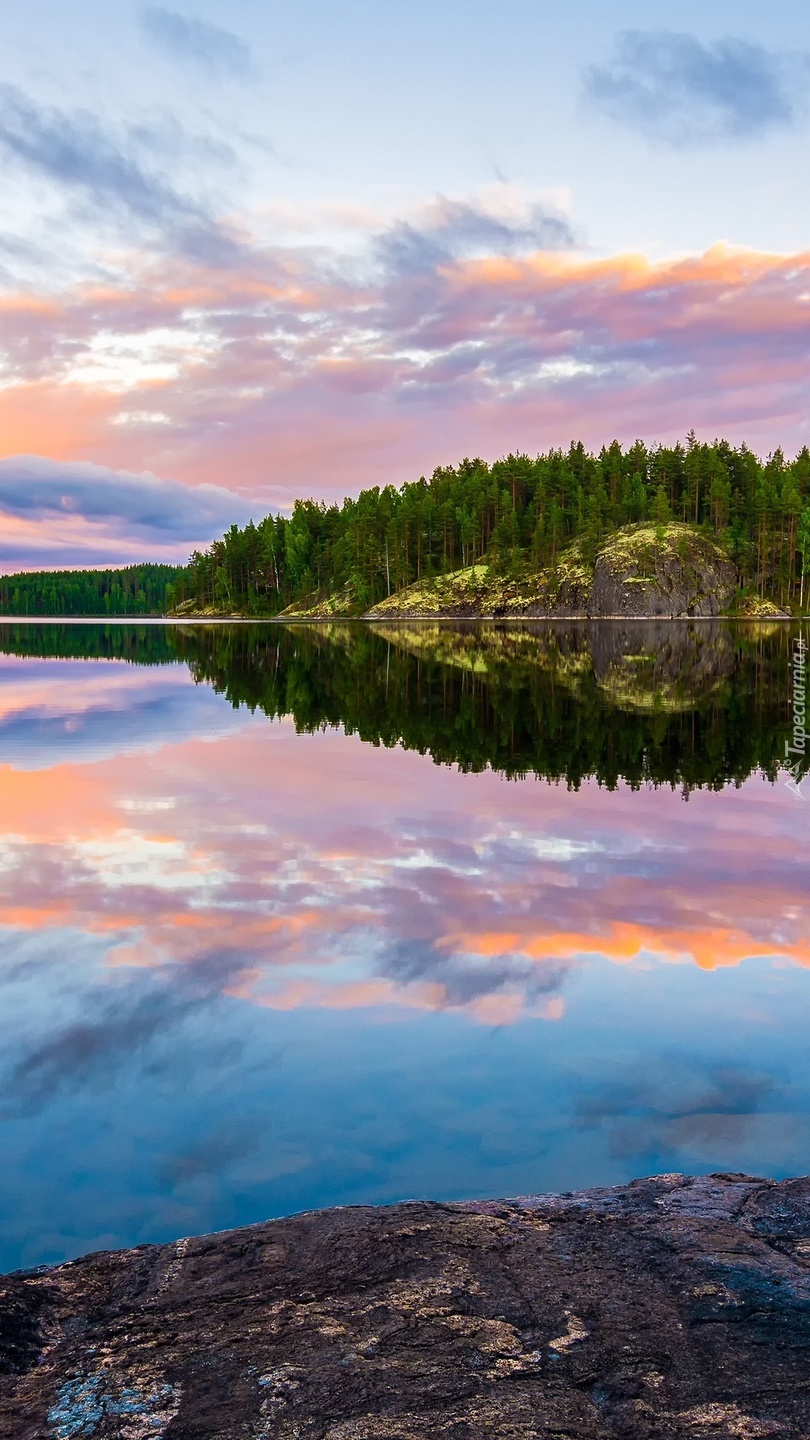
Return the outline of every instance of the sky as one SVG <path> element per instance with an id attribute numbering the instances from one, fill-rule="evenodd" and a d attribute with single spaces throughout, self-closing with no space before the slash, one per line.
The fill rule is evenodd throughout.
<path id="1" fill-rule="evenodd" d="M 296 495 L 338 500 L 368 484 L 401 483 L 473 453 L 488 459 L 570 443 L 673 442 L 688 432 L 794 453 L 810 440 L 810 200 L 805 164 L 810 124 L 810 22 L 798 1 L 685 3 L 512 0 L 402 0 L 394 7 L 363 0 L 305 0 L 286 8 L 258 0 L 191 0 L 181 5 L 42 0 L 35 6 L 0 4 L 0 155 L 4 185 L 0 254 L 0 569 L 184 559 L 231 524 L 291 506 Z"/>

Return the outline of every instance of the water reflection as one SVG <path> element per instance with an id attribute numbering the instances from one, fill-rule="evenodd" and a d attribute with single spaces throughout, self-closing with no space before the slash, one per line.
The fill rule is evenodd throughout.
<path id="1" fill-rule="evenodd" d="M 97 627 L 96 656 L 154 666 L 184 660 L 192 676 L 240 706 L 274 717 L 292 716 L 299 731 L 311 732 L 332 724 L 375 744 L 404 745 L 465 770 L 492 768 L 513 777 L 534 773 L 576 785 L 590 775 L 611 786 L 618 782 L 720 787 L 757 771 L 776 777 L 790 733 L 790 670 L 796 626 L 632 621 L 509 625 L 353 624 Z M 30 626 L 0 626 L 0 649 L 23 657 L 92 655 L 94 627 Z"/>
<path id="2" fill-rule="evenodd" d="M 0 923 L 3 927 L 4 1131 L 7 1164 L 0 1180 L 0 1254 L 7 1265 L 235 1223 L 322 1203 L 523 1191 L 617 1180 L 648 1169 L 747 1168 L 776 1173 L 805 1168 L 810 1110 L 803 1017 L 809 963 L 806 807 L 774 782 L 788 727 L 789 635 L 708 625 L 459 629 L 222 627 L 99 631 L 93 652 L 90 627 L 4 629 L 0 675 Z"/>

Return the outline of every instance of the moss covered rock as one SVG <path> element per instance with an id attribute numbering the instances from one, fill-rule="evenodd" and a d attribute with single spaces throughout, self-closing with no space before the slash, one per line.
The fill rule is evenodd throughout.
<path id="1" fill-rule="evenodd" d="M 369 613 L 376 618 L 553 617 L 557 618 L 650 617 L 713 617 L 725 611 L 734 596 L 737 579 L 735 567 L 723 550 L 705 534 L 685 524 L 673 523 L 661 526 L 639 525 L 616 531 L 599 549 L 593 562 L 586 557 L 581 542 L 574 543 L 544 572 L 507 576 L 484 564 L 418 582 L 377 604 Z"/>
<path id="2" fill-rule="evenodd" d="M 712 539 L 687 525 L 672 523 L 665 526 L 640 525 L 619 531 L 603 546 L 596 559 L 588 603 L 588 612 L 591 616 L 712 617 L 726 609 L 734 596 L 737 580 L 735 567 L 727 555 Z"/>

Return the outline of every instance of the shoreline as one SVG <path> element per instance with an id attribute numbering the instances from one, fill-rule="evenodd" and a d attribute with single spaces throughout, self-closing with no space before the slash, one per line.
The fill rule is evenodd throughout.
<path id="1" fill-rule="evenodd" d="M 588 616 L 584 615 L 522 615 L 508 616 L 492 614 L 462 615 L 346 615 L 322 616 L 300 615 L 250 616 L 239 614 L 228 615 L 146 616 L 0 616 L 0 624 L 173 625 L 206 624 L 350 624 L 363 623 L 383 625 L 395 624 L 480 623 L 508 625 L 538 624 L 665 623 L 706 624 L 799 624 L 810 619 L 810 611 L 797 617 L 783 614 L 762 616 L 718 615 L 713 616 L 623 615 Z"/>

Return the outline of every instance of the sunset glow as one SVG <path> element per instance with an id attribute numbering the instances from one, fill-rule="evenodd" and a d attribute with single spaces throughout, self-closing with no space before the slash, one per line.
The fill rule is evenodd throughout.
<path id="1" fill-rule="evenodd" d="M 563 1010 L 548 1006 L 549 991 L 564 993 L 567 974 L 605 960 L 621 965 L 692 964 L 706 971 L 757 961 L 808 966 L 810 922 L 795 851 L 800 809 L 784 791 L 752 779 L 741 794 L 691 796 L 688 805 L 675 793 L 609 795 L 590 783 L 577 795 L 539 781 L 516 789 L 495 776 L 458 777 L 414 756 L 376 752 L 336 734 L 298 740 L 286 722 L 269 730 L 254 722 L 220 738 L 188 734 L 144 752 L 77 764 L 70 760 L 71 733 L 93 709 L 111 710 L 153 683 L 117 666 L 98 667 L 65 665 L 71 684 L 61 762 L 44 770 L 6 769 L 0 775 L 0 844 L 6 897 L 0 923 L 19 928 L 67 927 L 106 937 L 111 966 L 192 966 L 216 952 L 240 957 L 228 971 L 225 993 L 262 1006 L 351 1008 L 394 1004 L 431 1010 L 461 1007 L 482 1023 L 501 1024 L 528 1012 L 559 1019 Z M 53 706 L 54 686 L 34 683 L 8 695 L 6 717 Z M 430 979 L 378 970 L 396 946 L 423 953 Z M 162 691 L 185 689 L 179 674 L 168 672 Z M 474 993 L 459 999 L 457 980 L 463 971 Z"/>
<path id="2" fill-rule="evenodd" d="M 807 12 L 793 0 L 646 3 L 314 0 L 286 8 L 224 0 L 41 0 L 4 8 L 0 100 L 0 971 L 4 1040 L 0 1055 L 0 1270 L 12 1271 L 321 1209 L 563 1193 L 654 1176 L 795 1176 L 810 1151 L 806 1018 L 810 963 L 808 671 L 810 667 L 810 224 Z M 30 1434 L 177 1428 L 149 1405 L 176 1385 L 156 1350 L 140 1380 L 114 1387 L 107 1358 L 55 1380 L 71 1319 L 18 1275 L 9 1285 L 5 1395 L 53 1385 Z M 520 1354 L 528 1388 L 576 1371 L 569 1409 L 528 1409 L 495 1430 L 644 1428 L 676 1361 L 617 1342 L 602 1376 L 581 1305 Z M 295 1366 L 178 1385 L 177 1427 L 201 1433 L 196 1394 L 250 1393 L 239 1434 L 321 1433 Z M 372 1404 L 365 1379 L 403 1339 L 363 1310 L 376 1335 L 350 1361 L 362 1378 L 353 1417 L 324 1420 L 329 1435 L 445 1432 L 421 1409 Z M 670 1400 L 660 1424 L 771 1432 L 777 1416 Z M 483 1358 L 462 1381 L 483 1405 L 485 1360 L 506 1395 L 517 1351 L 470 1334 Z M 186 1247 L 139 1289 L 150 1316 L 169 1316 Z M 452 1281 L 456 1317 L 472 1324 L 480 1291 Z M 803 1282 L 800 1259 L 782 1238 L 765 1258 Z"/>
<path id="3" fill-rule="evenodd" d="M 803 164 L 803 114 L 788 53 L 800 43 L 792 4 L 779 5 L 785 49 L 772 48 L 772 24 L 722 3 L 713 23 L 754 28 L 741 52 L 685 33 L 705 17 L 690 1 L 672 34 L 634 0 L 611 18 L 580 0 L 557 18 L 511 4 L 496 42 L 479 6 L 459 17 L 412 0 L 391 31 L 352 3 L 337 28 L 327 5 L 265 25 L 259 13 L 188 18 L 160 8 L 122 14 L 120 30 L 94 24 L 90 0 L 79 5 L 93 39 L 73 72 L 63 66 L 85 28 L 78 12 L 74 29 L 48 0 L 44 26 L 18 15 L 9 37 L 0 126 L 9 185 L 9 239 L 0 253 L 0 513 L 7 517 L 3 568 L 181 559 L 230 523 L 224 514 L 189 516 L 171 539 L 118 513 L 117 474 L 149 474 L 163 484 L 225 491 L 236 523 L 290 506 L 298 495 L 333 501 L 369 485 L 401 484 L 469 454 L 489 459 L 561 445 L 682 441 L 687 431 L 795 455 L 810 438 L 805 404 L 810 350 L 810 212 L 795 179 Z M 15 466 L 26 457 L 92 466 L 111 519 L 79 507 L 69 527 L 48 504 L 19 517 Z M 647 59 L 644 100 L 622 68 L 634 44 Z M 488 95 L 485 135 L 468 129 L 471 92 Z M 742 55 L 744 83 L 723 82 L 723 65 Z"/>

